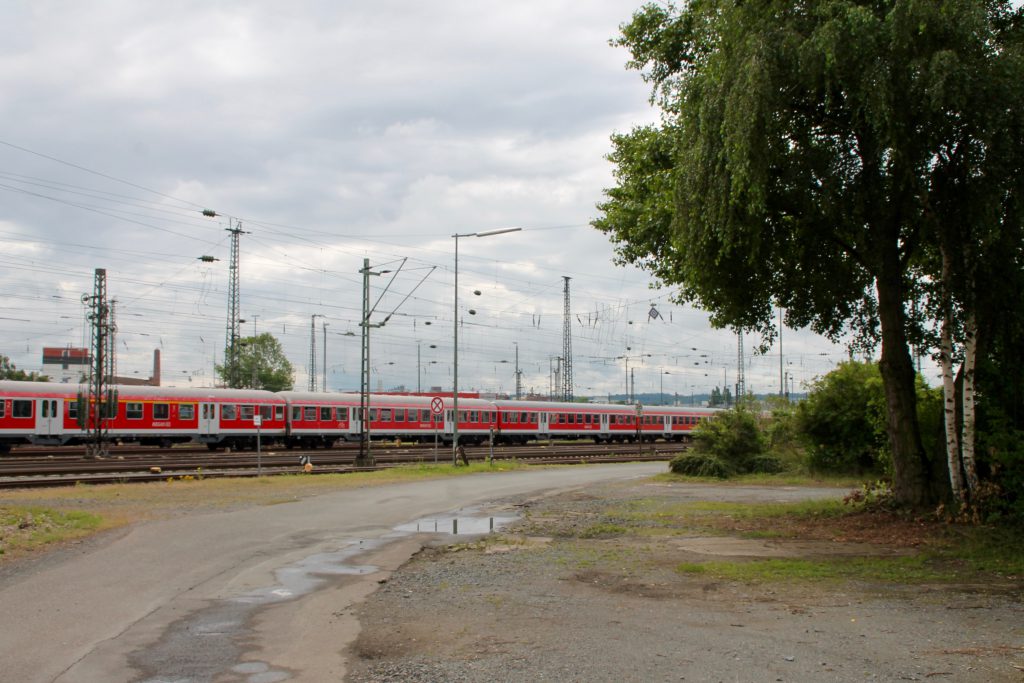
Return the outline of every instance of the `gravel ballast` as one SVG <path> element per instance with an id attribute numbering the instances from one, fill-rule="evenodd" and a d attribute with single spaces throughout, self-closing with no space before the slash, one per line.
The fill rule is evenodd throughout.
<path id="1" fill-rule="evenodd" d="M 844 543 L 828 539 L 767 539 L 650 529 L 623 531 L 608 510 L 629 511 L 631 502 L 657 500 L 666 505 L 702 500 L 771 501 L 842 496 L 837 490 L 763 487 L 719 487 L 632 482 L 531 500 L 504 501 L 491 507 L 497 515 L 520 509 L 521 521 L 480 541 L 456 544 L 452 537 L 439 537 L 400 569 L 357 609 L 361 632 L 347 658 L 349 683 L 519 681 L 1023 681 L 1024 673 L 1024 617 L 1019 584 L 970 586 L 804 581 L 746 583 L 713 579 L 699 572 L 680 572 L 679 566 L 714 559 L 745 561 L 767 557 L 812 557 L 902 553 L 907 549 Z"/>

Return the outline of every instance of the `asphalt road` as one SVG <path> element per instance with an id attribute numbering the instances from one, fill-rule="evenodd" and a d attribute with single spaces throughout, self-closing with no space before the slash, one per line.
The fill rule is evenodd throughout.
<path id="1" fill-rule="evenodd" d="M 351 609 L 420 547 L 421 537 L 394 530 L 415 520 L 478 505 L 486 518 L 491 502 L 510 496 L 576 488 L 595 482 L 649 475 L 664 471 L 665 463 L 641 463 L 499 473 L 344 491 L 294 502 L 215 514 L 192 515 L 136 525 L 125 532 L 34 564 L 31 568 L 0 577 L 0 681 L 77 683 L 130 681 L 188 683 L 205 681 L 258 683 L 340 680 L 345 672 L 344 650 L 359 628 Z"/>

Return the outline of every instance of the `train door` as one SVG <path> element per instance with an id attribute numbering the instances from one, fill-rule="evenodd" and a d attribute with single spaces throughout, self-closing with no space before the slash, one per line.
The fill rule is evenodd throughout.
<path id="1" fill-rule="evenodd" d="M 444 413 L 445 418 L 444 423 L 444 434 L 448 436 L 453 436 L 454 430 L 454 422 L 453 418 L 454 412 L 452 409 L 446 409 Z"/>
<path id="2" fill-rule="evenodd" d="M 548 413 L 543 411 L 539 413 L 539 423 L 538 421 L 539 429 L 538 428 L 539 434 L 544 435 L 548 434 L 549 430 Z"/>
<path id="3" fill-rule="evenodd" d="M 350 408 L 350 415 L 349 432 L 351 440 L 356 441 L 360 441 L 362 437 L 362 431 L 363 411 L 361 407 L 357 405 Z"/>
<path id="4" fill-rule="evenodd" d="M 36 429 L 36 435 L 44 437 L 59 437 L 63 431 L 63 426 L 62 424 L 64 399 L 45 398 L 36 400 L 36 412 L 37 416 Z"/>
<path id="5" fill-rule="evenodd" d="M 599 433 L 603 436 L 608 436 L 609 432 L 609 415 L 606 413 L 601 413 L 600 416 Z"/>
<path id="6" fill-rule="evenodd" d="M 217 410 L 217 404 L 209 402 L 200 402 L 199 435 L 212 435 L 218 433 Z"/>

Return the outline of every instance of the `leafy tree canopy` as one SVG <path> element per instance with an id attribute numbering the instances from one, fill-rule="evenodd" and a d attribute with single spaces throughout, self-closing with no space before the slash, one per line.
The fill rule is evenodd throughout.
<path id="1" fill-rule="evenodd" d="M 49 381 L 49 378 L 36 372 L 26 372 L 22 370 L 18 370 L 7 355 L 0 355 L 0 379 L 6 380 L 29 381 L 35 381 L 44 382 Z"/>
<path id="2" fill-rule="evenodd" d="M 922 335 L 920 319 L 908 313 L 928 283 L 939 281 L 939 238 L 950 239 L 953 222 L 963 227 L 953 237 L 973 258 L 958 269 L 965 276 L 999 241 L 988 238 L 1015 218 L 1024 142 L 1024 60 L 1021 48 L 1022 11 L 1005 0 L 848 0 L 736 2 L 732 0 L 693 0 L 683 8 L 650 4 L 638 11 L 616 42 L 632 51 L 631 65 L 652 85 L 652 100 L 663 111 L 662 123 L 612 138 L 616 180 L 594 224 L 616 243 L 619 260 L 650 269 L 662 282 L 680 287 L 678 297 L 711 312 L 713 324 L 759 331 L 767 345 L 775 335 L 773 308 L 784 306 L 789 326 L 810 328 L 835 340 L 852 331 L 857 344 L 868 349 L 881 340 L 881 365 L 897 500 L 924 505 L 935 499 L 936 466 L 925 455 L 916 418 L 914 376 L 908 344 Z M 962 293 L 964 311 L 980 304 Z"/>
<path id="3" fill-rule="evenodd" d="M 294 368 L 285 356 L 279 341 L 271 333 L 264 333 L 257 336 L 245 337 L 238 342 L 237 379 L 236 388 L 264 389 L 270 391 L 284 391 L 292 389 L 294 381 Z M 227 363 L 214 368 L 224 383 L 230 385 L 232 375 L 231 368 Z"/>

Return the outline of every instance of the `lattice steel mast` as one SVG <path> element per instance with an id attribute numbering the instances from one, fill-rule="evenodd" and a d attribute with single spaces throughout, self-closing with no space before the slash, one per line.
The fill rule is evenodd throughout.
<path id="1" fill-rule="evenodd" d="M 563 276 L 564 284 L 564 309 L 563 332 L 563 345 L 562 356 L 563 362 L 561 399 L 570 403 L 574 397 L 573 384 L 572 353 L 570 295 L 570 276 Z"/>
<path id="2" fill-rule="evenodd" d="M 227 383 L 229 388 L 237 388 L 241 386 L 239 362 L 239 344 L 241 331 L 240 327 L 241 323 L 239 315 L 240 305 L 239 278 L 239 249 L 240 235 L 246 232 L 241 229 L 241 222 L 236 221 L 232 228 L 232 219 L 229 217 L 229 227 L 225 229 L 231 233 L 231 245 L 229 271 L 228 309 L 226 326 L 225 363 L 227 370 Z"/>
<path id="3" fill-rule="evenodd" d="M 94 290 L 92 296 L 84 295 L 82 300 L 90 305 L 91 351 L 93 355 L 93 363 L 90 370 L 88 393 L 78 401 L 79 420 L 88 433 L 87 456 L 96 457 L 106 454 L 107 421 L 110 415 L 110 405 L 116 406 L 117 398 L 108 379 L 110 375 L 108 356 L 112 324 L 110 306 L 107 300 L 106 277 L 106 269 L 96 269 L 94 277 Z"/>

